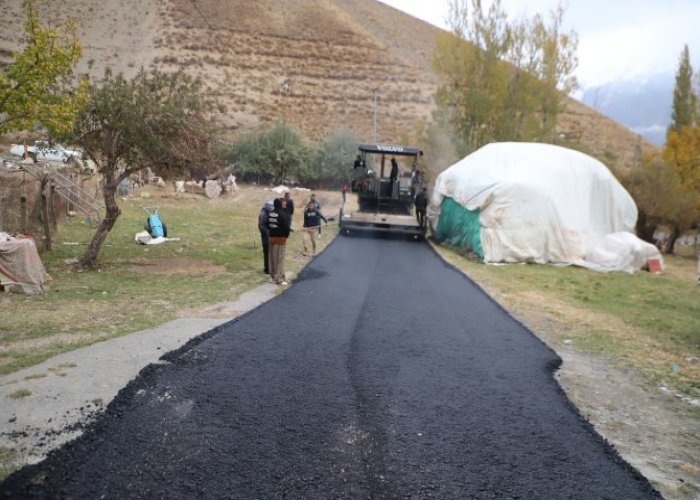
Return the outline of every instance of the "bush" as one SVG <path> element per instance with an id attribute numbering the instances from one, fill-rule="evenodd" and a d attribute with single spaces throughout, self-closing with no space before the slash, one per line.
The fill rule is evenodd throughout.
<path id="1" fill-rule="evenodd" d="M 298 131 L 287 124 L 279 122 L 267 131 L 254 133 L 233 144 L 229 150 L 223 154 L 224 160 L 236 165 L 236 172 L 240 179 L 247 182 L 257 182 L 258 184 L 281 183 L 286 179 L 293 177 L 300 180 L 309 178 L 311 173 L 309 162 L 312 152 Z"/>
<path id="2" fill-rule="evenodd" d="M 350 182 L 353 162 L 360 140 L 348 129 L 342 129 L 328 135 L 319 145 L 314 154 L 311 169 L 312 178 L 306 180 L 306 184 L 313 188 L 328 188 L 333 189 Z"/>

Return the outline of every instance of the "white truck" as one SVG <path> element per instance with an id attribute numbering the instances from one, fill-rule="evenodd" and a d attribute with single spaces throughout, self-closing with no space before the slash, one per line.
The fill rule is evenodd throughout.
<path id="1" fill-rule="evenodd" d="M 51 144 L 46 141 L 36 141 L 32 144 L 25 147 L 25 144 L 11 144 L 9 151 L 12 155 L 18 156 L 24 158 L 26 153 L 33 161 L 44 160 L 61 162 L 66 163 L 70 158 L 74 156 L 81 160 L 82 152 L 77 150 L 71 150 L 65 149 L 61 144 Z"/>

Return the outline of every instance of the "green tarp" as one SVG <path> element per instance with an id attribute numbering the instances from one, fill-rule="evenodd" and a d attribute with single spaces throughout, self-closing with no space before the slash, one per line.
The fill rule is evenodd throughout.
<path id="1" fill-rule="evenodd" d="M 457 247 L 465 248 L 475 254 L 483 261 L 483 252 L 480 237 L 480 228 L 479 211 L 472 211 L 465 208 L 449 197 L 444 197 L 440 207 L 440 213 L 438 225 L 433 234 L 436 239 L 444 244 Z"/>

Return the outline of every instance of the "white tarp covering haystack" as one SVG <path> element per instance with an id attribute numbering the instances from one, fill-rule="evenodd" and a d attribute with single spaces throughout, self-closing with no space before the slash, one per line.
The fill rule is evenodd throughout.
<path id="1" fill-rule="evenodd" d="M 445 170 L 437 177 L 429 209 L 430 223 L 436 238 L 449 244 L 465 246 L 487 263 L 522 262 L 575 264 L 602 271 L 622 270 L 631 272 L 644 266 L 649 259 L 662 259 L 656 247 L 637 238 L 634 234 L 637 212 L 636 203 L 603 163 L 582 153 L 557 146 L 535 143 L 494 143 L 483 147 Z"/>

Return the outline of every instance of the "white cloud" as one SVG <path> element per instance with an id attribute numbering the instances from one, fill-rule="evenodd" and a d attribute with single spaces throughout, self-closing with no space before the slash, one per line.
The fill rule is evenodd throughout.
<path id="1" fill-rule="evenodd" d="M 638 9 L 644 12 L 643 16 L 638 13 L 627 22 L 607 23 L 605 27 L 593 27 L 580 33 L 579 50 L 579 67 L 577 74 L 584 85 L 593 85 L 630 77 L 675 71 L 683 45 L 688 43 L 693 59 L 700 61 L 700 33 L 690 27 L 694 19 L 700 19 L 700 3 L 692 6 L 689 1 L 686 9 L 657 9 L 650 5 L 648 9 Z"/>

